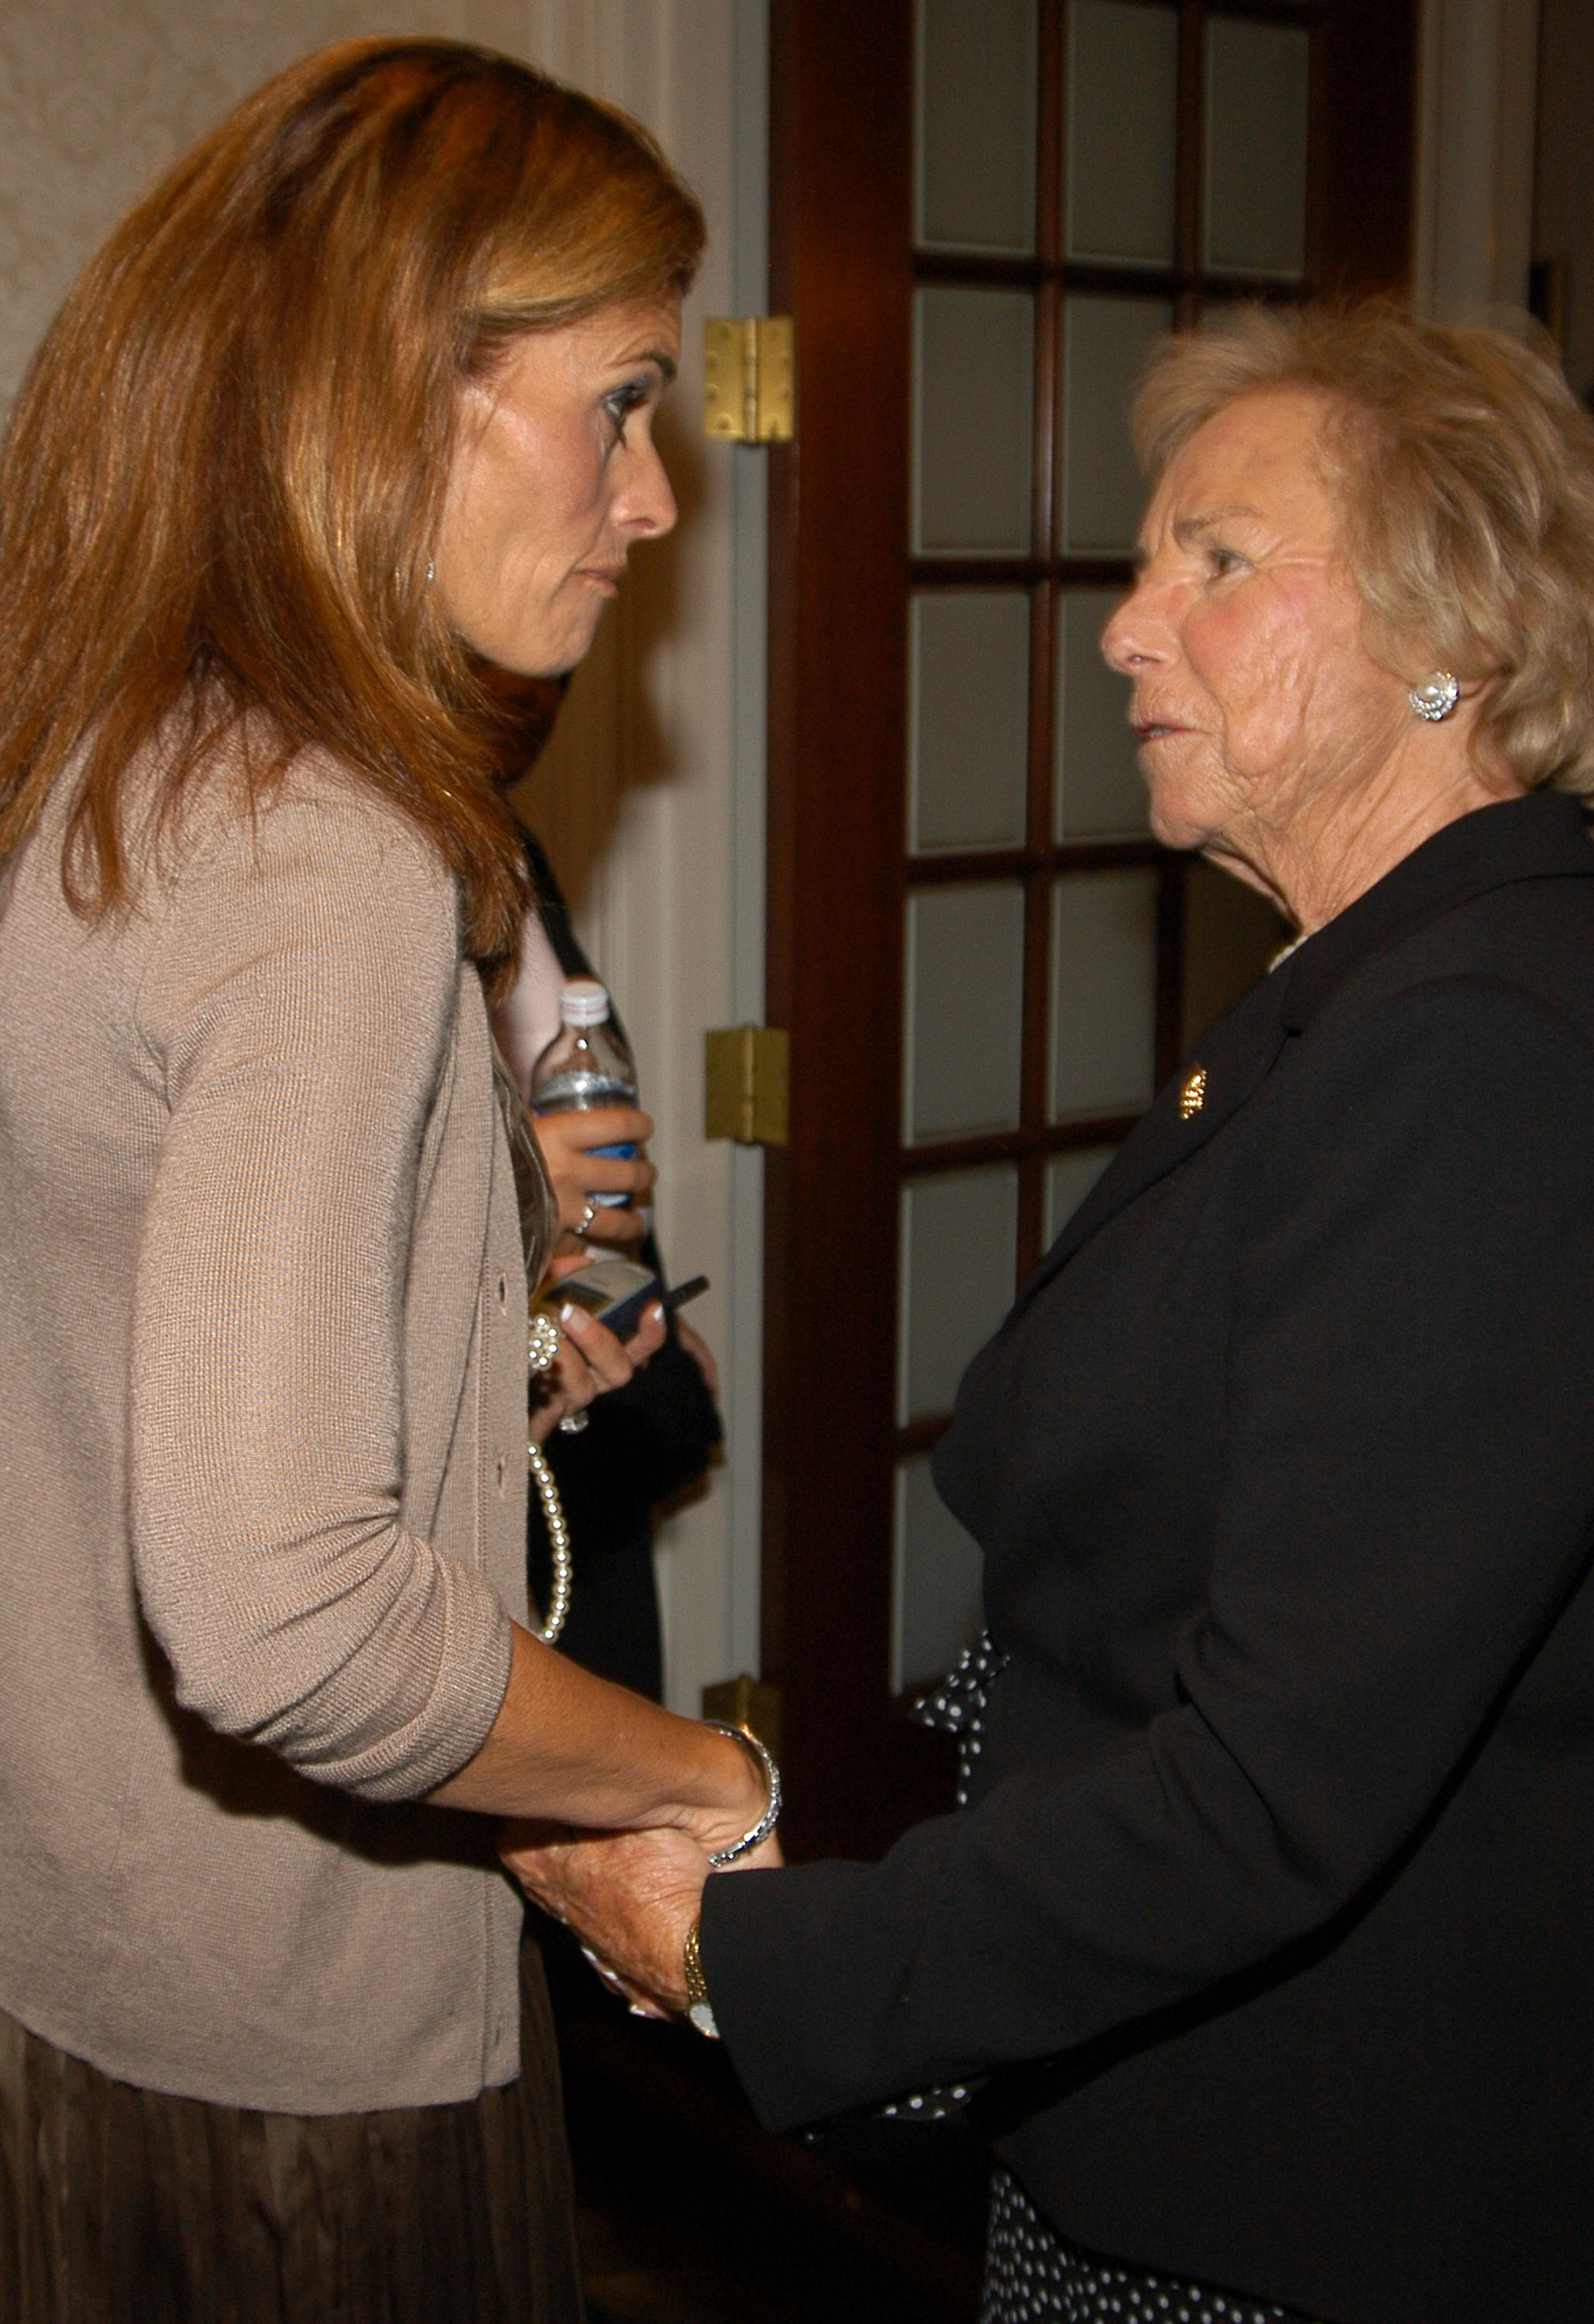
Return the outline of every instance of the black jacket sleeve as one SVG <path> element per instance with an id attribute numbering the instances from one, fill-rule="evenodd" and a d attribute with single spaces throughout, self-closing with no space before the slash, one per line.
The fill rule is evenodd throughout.
<path id="1" fill-rule="evenodd" d="M 719 2024 L 739 2073 L 766 2121 L 783 2126 L 1007 2062 L 1055 2056 L 1254 1967 L 1355 1902 L 1437 1815 L 1588 1565 L 1594 1474 L 1586 1384 L 1594 1375 L 1594 1055 L 1567 1018 L 1515 986 L 1458 974 L 1331 1012 L 1284 1056 L 1229 1141 L 1246 1164 L 1216 1184 L 1206 1231 L 1230 1245 L 1224 1311 L 1190 1332 L 1187 1361 L 1221 1367 L 1223 1425 L 1207 1527 L 1205 1603 L 1173 1635 L 1170 1706 L 1083 1755 L 1027 1757 L 963 1813 L 917 1827 L 876 1867 L 832 1862 L 710 1881 L 702 1950 Z M 1180 1457 L 1147 1415 L 1147 1462 Z M 1043 1300 L 1016 1327 L 1044 1333 L 1050 1310 Z"/>

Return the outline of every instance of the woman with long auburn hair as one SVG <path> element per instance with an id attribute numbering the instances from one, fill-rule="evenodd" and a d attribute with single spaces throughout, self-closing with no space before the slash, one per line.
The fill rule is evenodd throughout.
<path id="1" fill-rule="evenodd" d="M 575 2319 L 580 2313 L 553 2053 L 539 1971 L 519 1968 L 521 1908 L 493 1853 L 500 1816 L 599 1828 L 675 1826 L 722 1855 L 765 1827 L 772 1775 L 734 1736 L 667 1713 L 565 1663 L 530 1628 L 524 1588 L 528 1309 L 555 1231 L 546 1175 L 494 1056 L 489 1008 L 512 982 L 530 896 L 519 836 L 497 784 L 514 677 L 557 676 L 581 658 L 633 543 L 668 530 L 675 508 L 650 433 L 704 234 L 698 208 L 634 123 L 504 58 L 446 42 L 379 39 L 325 50 L 272 80 L 169 170 L 106 240 L 39 350 L 13 418 L 0 475 L 0 1393 L 6 1415 L 6 1616 L 0 1653 L 0 2309 L 18 2324 L 129 2318 Z M 532 1440 L 631 1374 L 663 1336 L 656 1308 L 626 1348 L 569 1304 L 533 1329 Z M 641 1160 L 600 1165 L 606 1187 L 646 1191 Z"/>

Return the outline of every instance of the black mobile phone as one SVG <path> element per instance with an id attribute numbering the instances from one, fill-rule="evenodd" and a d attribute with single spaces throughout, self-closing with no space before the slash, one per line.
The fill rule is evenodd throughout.
<path id="1" fill-rule="evenodd" d="M 661 1303 L 667 1314 L 671 1314 L 708 1289 L 711 1282 L 705 1275 L 700 1274 L 665 1294 Z"/>
<path id="2" fill-rule="evenodd" d="M 626 1259 L 615 1258 L 595 1261 L 562 1277 L 554 1286 L 546 1304 L 556 1312 L 566 1302 L 574 1302 L 623 1340 L 634 1333 L 649 1303 L 660 1293 L 659 1277 L 651 1269 Z"/>

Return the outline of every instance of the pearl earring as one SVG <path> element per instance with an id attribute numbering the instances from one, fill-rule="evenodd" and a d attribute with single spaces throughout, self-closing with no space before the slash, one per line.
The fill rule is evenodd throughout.
<path id="1" fill-rule="evenodd" d="M 429 584 L 435 580 L 435 562 L 428 558 L 426 567 L 425 574 L 426 581 Z"/>
<path id="2" fill-rule="evenodd" d="M 1414 714 L 1424 722 L 1438 723 L 1448 717 L 1457 706 L 1460 695 L 1459 680 L 1449 670 L 1436 670 L 1429 679 L 1411 689 L 1408 697 Z"/>

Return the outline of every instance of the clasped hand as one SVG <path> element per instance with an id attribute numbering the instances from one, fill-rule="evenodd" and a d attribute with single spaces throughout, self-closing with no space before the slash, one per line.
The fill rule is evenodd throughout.
<path id="1" fill-rule="evenodd" d="M 674 1827 L 618 1832 L 584 1832 L 570 1827 L 521 1821 L 505 1825 L 499 1847 L 502 1861 L 535 1903 L 577 1934 L 601 1976 L 641 2014 L 654 2016 L 679 2015 L 687 2005 L 683 1965 L 686 1938 L 701 1910 L 704 1890 L 712 1869 L 705 1849 L 686 1831 Z M 725 1871 L 777 1868 L 783 1860 L 774 1836 Z"/>

